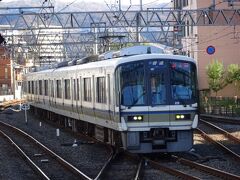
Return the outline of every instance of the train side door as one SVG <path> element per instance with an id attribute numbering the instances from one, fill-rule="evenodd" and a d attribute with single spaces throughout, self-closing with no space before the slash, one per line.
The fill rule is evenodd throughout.
<path id="1" fill-rule="evenodd" d="M 168 70 L 166 62 L 163 60 L 152 60 L 148 62 L 148 64 L 147 69 L 149 82 L 148 80 L 147 82 L 148 86 L 148 93 L 149 91 L 148 100 L 149 104 L 148 109 L 148 120 L 149 126 L 162 126 L 162 127 L 171 125 L 170 124 L 169 115 L 170 108 L 169 103 L 169 96 L 168 87 L 169 81 L 167 77 L 168 77 Z"/>

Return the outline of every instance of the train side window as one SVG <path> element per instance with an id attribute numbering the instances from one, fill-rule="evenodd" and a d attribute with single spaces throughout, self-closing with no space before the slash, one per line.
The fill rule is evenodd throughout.
<path id="1" fill-rule="evenodd" d="M 39 95 L 42 95 L 42 80 L 39 80 Z"/>
<path id="2" fill-rule="evenodd" d="M 80 94 L 79 90 L 80 92 L 79 83 L 79 79 L 77 79 L 77 85 L 76 83 L 77 89 L 77 95 L 76 93 L 77 97 L 76 95 L 76 100 L 79 100 L 80 99 L 79 92 Z"/>
<path id="3" fill-rule="evenodd" d="M 107 76 L 108 86 L 108 101 L 110 105 L 111 103 L 111 89 L 110 91 L 111 88 L 110 77 L 109 73 Z"/>
<path id="4" fill-rule="evenodd" d="M 48 80 L 44 80 L 44 95 L 47 96 L 48 96 Z"/>
<path id="5" fill-rule="evenodd" d="M 96 101 L 99 103 L 106 103 L 106 78 L 104 77 L 97 77 L 97 81 L 96 92 Z"/>
<path id="6" fill-rule="evenodd" d="M 84 90 L 83 97 L 84 95 L 84 101 L 92 102 L 90 101 L 92 101 L 91 88 L 91 78 L 84 78 L 83 81 L 84 79 L 83 84 L 84 82 L 83 86 Z"/>
<path id="7" fill-rule="evenodd" d="M 34 81 L 31 81 L 31 93 L 34 94 Z"/>
<path id="8" fill-rule="evenodd" d="M 65 87 L 65 99 L 70 99 L 71 98 L 70 93 L 70 79 L 65 79 L 65 85 L 64 83 Z"/>
<path id="9" fill-rule="evenodd" d="M 30 95 L 31 91 L 31 83 L 32 82 L 28 81 L 28 92 Z"/>
<path id="10" fill-rule="evenodd" d="M 77 87 L 76 83 L 76 79 L 73 79 L 73 99 L 76 100 L 77 98 L 76 92 L 77 94 L 76 90 L 77 92 L 76 87 L 77 89 L 76 85 Z"/>
<path id="11" fill-rule="evenodd" d="M 73 90 L 74 94 L 74 100 L 79 100 L 79 79 L 74 79 L 73 82 L 73 86 L 74 92 Z"/>
<path id="12" fill-rule="evenodd" d="M 39 92 L 38 91 L 38 81 L 35 81 L 34 83 L 35 85 L 34 92 L 37 96 Z"/>
<path id="13" fill-rule="evenodd" d="M 53 80 L 49 81 L 51 82 L 51 97 L 54 97 L 54 81 Z"/>
<path id="14" fill-rule="evenodd" d="M 57 81 L 57 98 L 62 98 L 62 87 L 61 80 L 57 80 L 56 83 Z"/>

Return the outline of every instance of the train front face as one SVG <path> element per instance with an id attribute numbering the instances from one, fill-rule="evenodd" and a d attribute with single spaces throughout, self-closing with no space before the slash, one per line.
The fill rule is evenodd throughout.
<path id="1" fill-rule="evenodd" d="M 121 104 L 119 109 L 120 113 L 123 145 L 128 150 L 135 153 L 170 152 L 174 152 L 187 151 L 192 148 L 193 140 L 193 129 L 197 127 L 198 119 L 197 110 L 198 106 L 197 101 L 197 76 L 195 63 L 186 60 L 170 59 L 153 59 L 126 63 L 119 66 L 116 71 L 116 91 L 118 94 L 118 100 L 117 104 Z"/>

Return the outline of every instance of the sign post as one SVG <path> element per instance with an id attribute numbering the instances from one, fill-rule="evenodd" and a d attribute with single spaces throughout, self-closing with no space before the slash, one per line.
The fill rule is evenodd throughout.
<path id="1" fill-rule="evenodd" d="M 27 125 L 28 121 L 27 114 L 27 110 L 31 109 L 30 108 L 30 105 L 28 104 L 23 104 L 21 108 L 21 109 L 25 111 L 25 122 Z"/>

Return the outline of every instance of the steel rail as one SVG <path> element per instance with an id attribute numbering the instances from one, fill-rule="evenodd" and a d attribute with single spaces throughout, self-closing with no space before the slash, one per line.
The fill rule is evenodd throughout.
<path id="1" fill-rule="evenodd" d="M 199 163 L 195 162 L 182 158 L 180 158 L 176 156 L 172 156 L 174 159 L 184 165 L 185 165 L 195 168 L 213 175 L 219 177 L 226 179 L 240 179 L 240 176 L 230 173 L 221 171 L 221 170 L 216 169 L 212 167 L 207 166 Z"/>
<path id="2" fill-rule="evenodd" d="M 239 161 L 240 159 L 240 155 L 239 155 L 228 148 L 222 144 L 216 141 L 204 132 L 198 128 L 196 130 L 206 139 L 209 141 L 210 141 L 219 146 L 226 152 L 230 154 Z"/>
<path id="3" fill-rule="evenodd" d="M 55 159 L 61 164 L 73 173 L 80 177 L 80 178 L 88 180 L 92 180 L 91 178 L 86 175 L 74 166 L 55 153 L 48 148 L 44 145 L 28 134 L 20 129 L 8 124 L 1 121 L 0 120 L 0 125 L 4 126 L 5 127 L 9 128 L 15 131 L 15 132 L 20 134 L 24 136 L 35 143 L 36 144 L 43 150 L 50 155 Z"/>
<path id="4" fill-rule="evenodd" d="M 104 174 L 105 174 L 113 161 L 120 153 L 125 153 L 123 154 L 129 157 L 134 160 L 139 160 L 139 157 L 134 154 L 130 153 L 126 151 L 123 151 L 120 149 L 121 150 L 117 149 L 112 149 L 111 155 L 110 157 L 104 165 L 100 171 L 96 178 L 94 178 L 94 180 L 103 179 Z M 143 178 L 141 178 L 142 175 L 141 170 L 142 172 L 143 159 L 141 158 L 138 164 L 138 167 L 136 173 L 134 177 L 134 180 L 138 180 Z"/>
<path id="5" fill-rule="evenodd" d="M 174 176 L 179 177 L 183 179 L 188 179 L 188 180 L 190 179 L 195 180 L 199 180 L 200 178 L 193 176 L 187 174 L 175 169 L 170 168 L 160 164 L 161 163 L 158 163 L 147 158 L 144 159 L 152 166 L 152 167 L 161 171 L 163 171 Z"/>
<path id="6" fill-rule="evenodd" d="M 145 161 L 142 157 L 139 162 L 136 174 L 134 180 L 139 180 L 143 179 L 143 175 L 144 163 Z"/>
<path id="7" fill-rule="evenodd" d="M 0 129 L 0 133 L 3 137 L 7 139 L 7 141 L 11 144 L 9 145 L 13 145 L 13 146 L 16 150 L 23 158 L 30 166 L 42 179 L 50 180 L 50 179 L 36 164 L 31 160 L 29 156 L 27 156 L 25 152 L 12 140 L 9 136 L 2 131 Z"/>
<path id="8" fill-rule="evenodd" d="M 103 175 L 108 168 L 113 159 L 116 155 L 116 152 L 114 155 L 114 150 L 111 146 L 111 151 L 109 159 L 107 160 L 103 166 L 98 174 L 94 179 L 95 180 L 102 179 L 100 177 Z"/>
<path id="9" fill-rule="evenodd" d="M 216 122 L 221 122 L 231 124 L 235 124 L 240 125 L 240 120 L 239 120 L 229 117 L 214 116 L 208 115 L 200 115 L 200 118 L 206 120 L 208 120 Z"/>
<path id="10" fill-rule="evenodd" d="M 240 143 L 240 139 L 239 139 L 231 134 L 225 130 L 209 122 L 205 121 L 201 119 L 200 118 L 200 122 L 202 122 L 207 125 L 210 126 L 210 127 L 215 129 L 222 133 L 230 139 L 237 143 Z"/>

